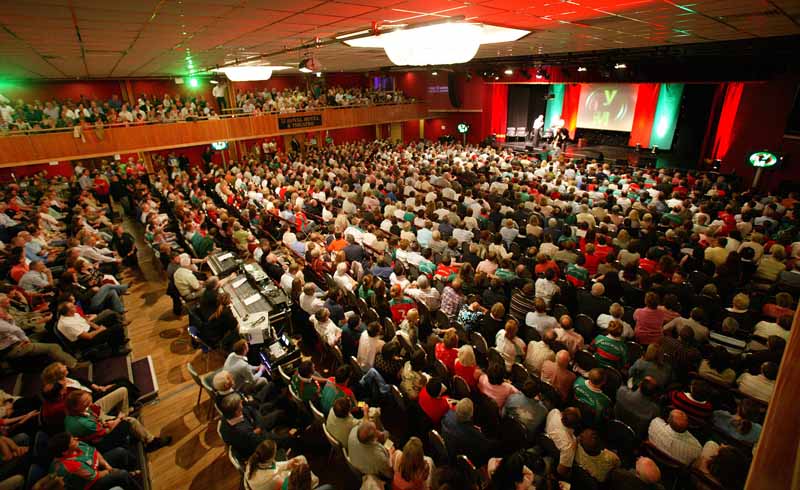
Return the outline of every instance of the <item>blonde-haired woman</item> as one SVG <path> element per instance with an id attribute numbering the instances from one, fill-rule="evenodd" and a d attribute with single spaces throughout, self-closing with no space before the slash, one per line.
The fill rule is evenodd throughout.
<path id="1" fill-rule="evenodd" d="M 470 344 L 465 344 L 459 348 L 453 371 L 455 375 L 462 377 L 467 383 L 471 389 L 475 388 L 478 379 L 482 373 L 481 369 L 477 365 L 473 348 Z"/>
<path id="2" fill-rule="evenodd" d="M 402 450 L 398 450 L 393 453 L 391 459 L 391 464 L 394 471 L 391 490 L 426 490 L 430 488 L 430 482 L 434 467 L 431 458 L 424 455 L 423 446 L 421 440 L 416 437 L 411 437 Z"/>

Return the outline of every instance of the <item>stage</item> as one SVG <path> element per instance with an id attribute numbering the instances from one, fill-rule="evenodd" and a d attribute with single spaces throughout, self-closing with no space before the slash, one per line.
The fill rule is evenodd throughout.
<path id="1" fill-rule="evenodd" d="M 636 148 L 605 145 L 583 146 L 568 144 L 564 153 L 566 157 L 607 162 L 612 164 L 644 167 L 669 168 L 696 168 L 695 164 L 690 163 L 669 152 L 659 152 L 654 155 L 648 150 L 642 150 L 637 153 Z M 549 147 L 534 147 L 531 142 L 515 142 L 505 143 L 500 146 L 518 153 L 539 154 L 551 151 Z"/>

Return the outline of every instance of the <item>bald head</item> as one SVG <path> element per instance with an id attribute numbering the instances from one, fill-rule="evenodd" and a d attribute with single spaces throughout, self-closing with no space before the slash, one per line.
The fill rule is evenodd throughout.
<path id="1" fill-rule="evenodd" d="M 650 484 L 656 483 L 660 480 L 661 476 L 660 470 L 656 464 L 652 459 L 645 457 L 640 457 L 636 462 L 636 471 L 640 479 L 644 482 Z"/>
<path id="2" fill-rule="evenodd" d="M 685 412 L 678 410 L 672 410 L 670 413 L 668 422 L 671 428 L 676 432 L 681 433 L 685 432 L 688 428 L 688 418 Z"/>
<path id="3" fill-rule="evenodd" d="M 567 368 L 569 364 L 570 360 L 570 353 L 566 350 L 560 350 L 556 355 L 556 362 L 559 367 L 563 368 Z"/>

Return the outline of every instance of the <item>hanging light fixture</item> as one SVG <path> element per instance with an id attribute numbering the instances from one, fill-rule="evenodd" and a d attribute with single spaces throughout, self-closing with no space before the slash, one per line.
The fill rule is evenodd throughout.
<path id="1" fill-rule="evenodd" d="M 383 48 L 390 61 L 396 65 L 445 65 L 469 62 L 475 56 L 482 44 L 516 41 L 529 33 L 529 31 L 464 22 L 447 22 L 414 28 L 400 29 L 378 35 L 344 40 L 342 41 L 350 47 Z"/>
<path id="2" fill-rule="evenodd" d="M 290 68 L 285 66 L 261 65 L 250 65 L 246 66 L 234 66 L 218 68 L 213 71 L 225 74 L 228 79 L 233 82 L 246 81 L 253 81 L 266 80 L 270 79 L 273 71 L 284 70 Z"/>

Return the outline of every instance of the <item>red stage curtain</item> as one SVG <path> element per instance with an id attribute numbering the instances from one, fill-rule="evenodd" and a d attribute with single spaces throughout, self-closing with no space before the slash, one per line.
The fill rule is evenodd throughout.
<path id="1" fill-rule="evenodd" d="M 724 160 L 732 141 L 735 121 L 741 99 L 744 86 L 744 82 L 728 82 L 726 88 L 724 100 L 715 137 L 712 154 L 712 158 L 717 159 Z"/>
<path id="2" fill-rule="evenodd" d="M 483 111 L 484 109 L 484 117 L 483 117 L 485 128 L 487 134 L 496 134 L 504 139 L 506 134 L 507 128 L 508 94 L 508 84 L 485 84 Z"/>
<path id="3" fill-rule="evenodd" d="M 565 87 L 561 117 L 565 122 L 565 126 L 569 130 L 570 138 L 574 140 L 580 101 L 581 85 L 579 84 L 567 84 Z"/>
<path id="4" fill-rule="evenodd" d="M 635 107 L 633 124 L 628 145 L 633 147 L 639 143 L 643 149 L 649 147 L 660 90 L 660 83 L 644 83 L 638 85 L 638 90 L 637 101 Z"/>

